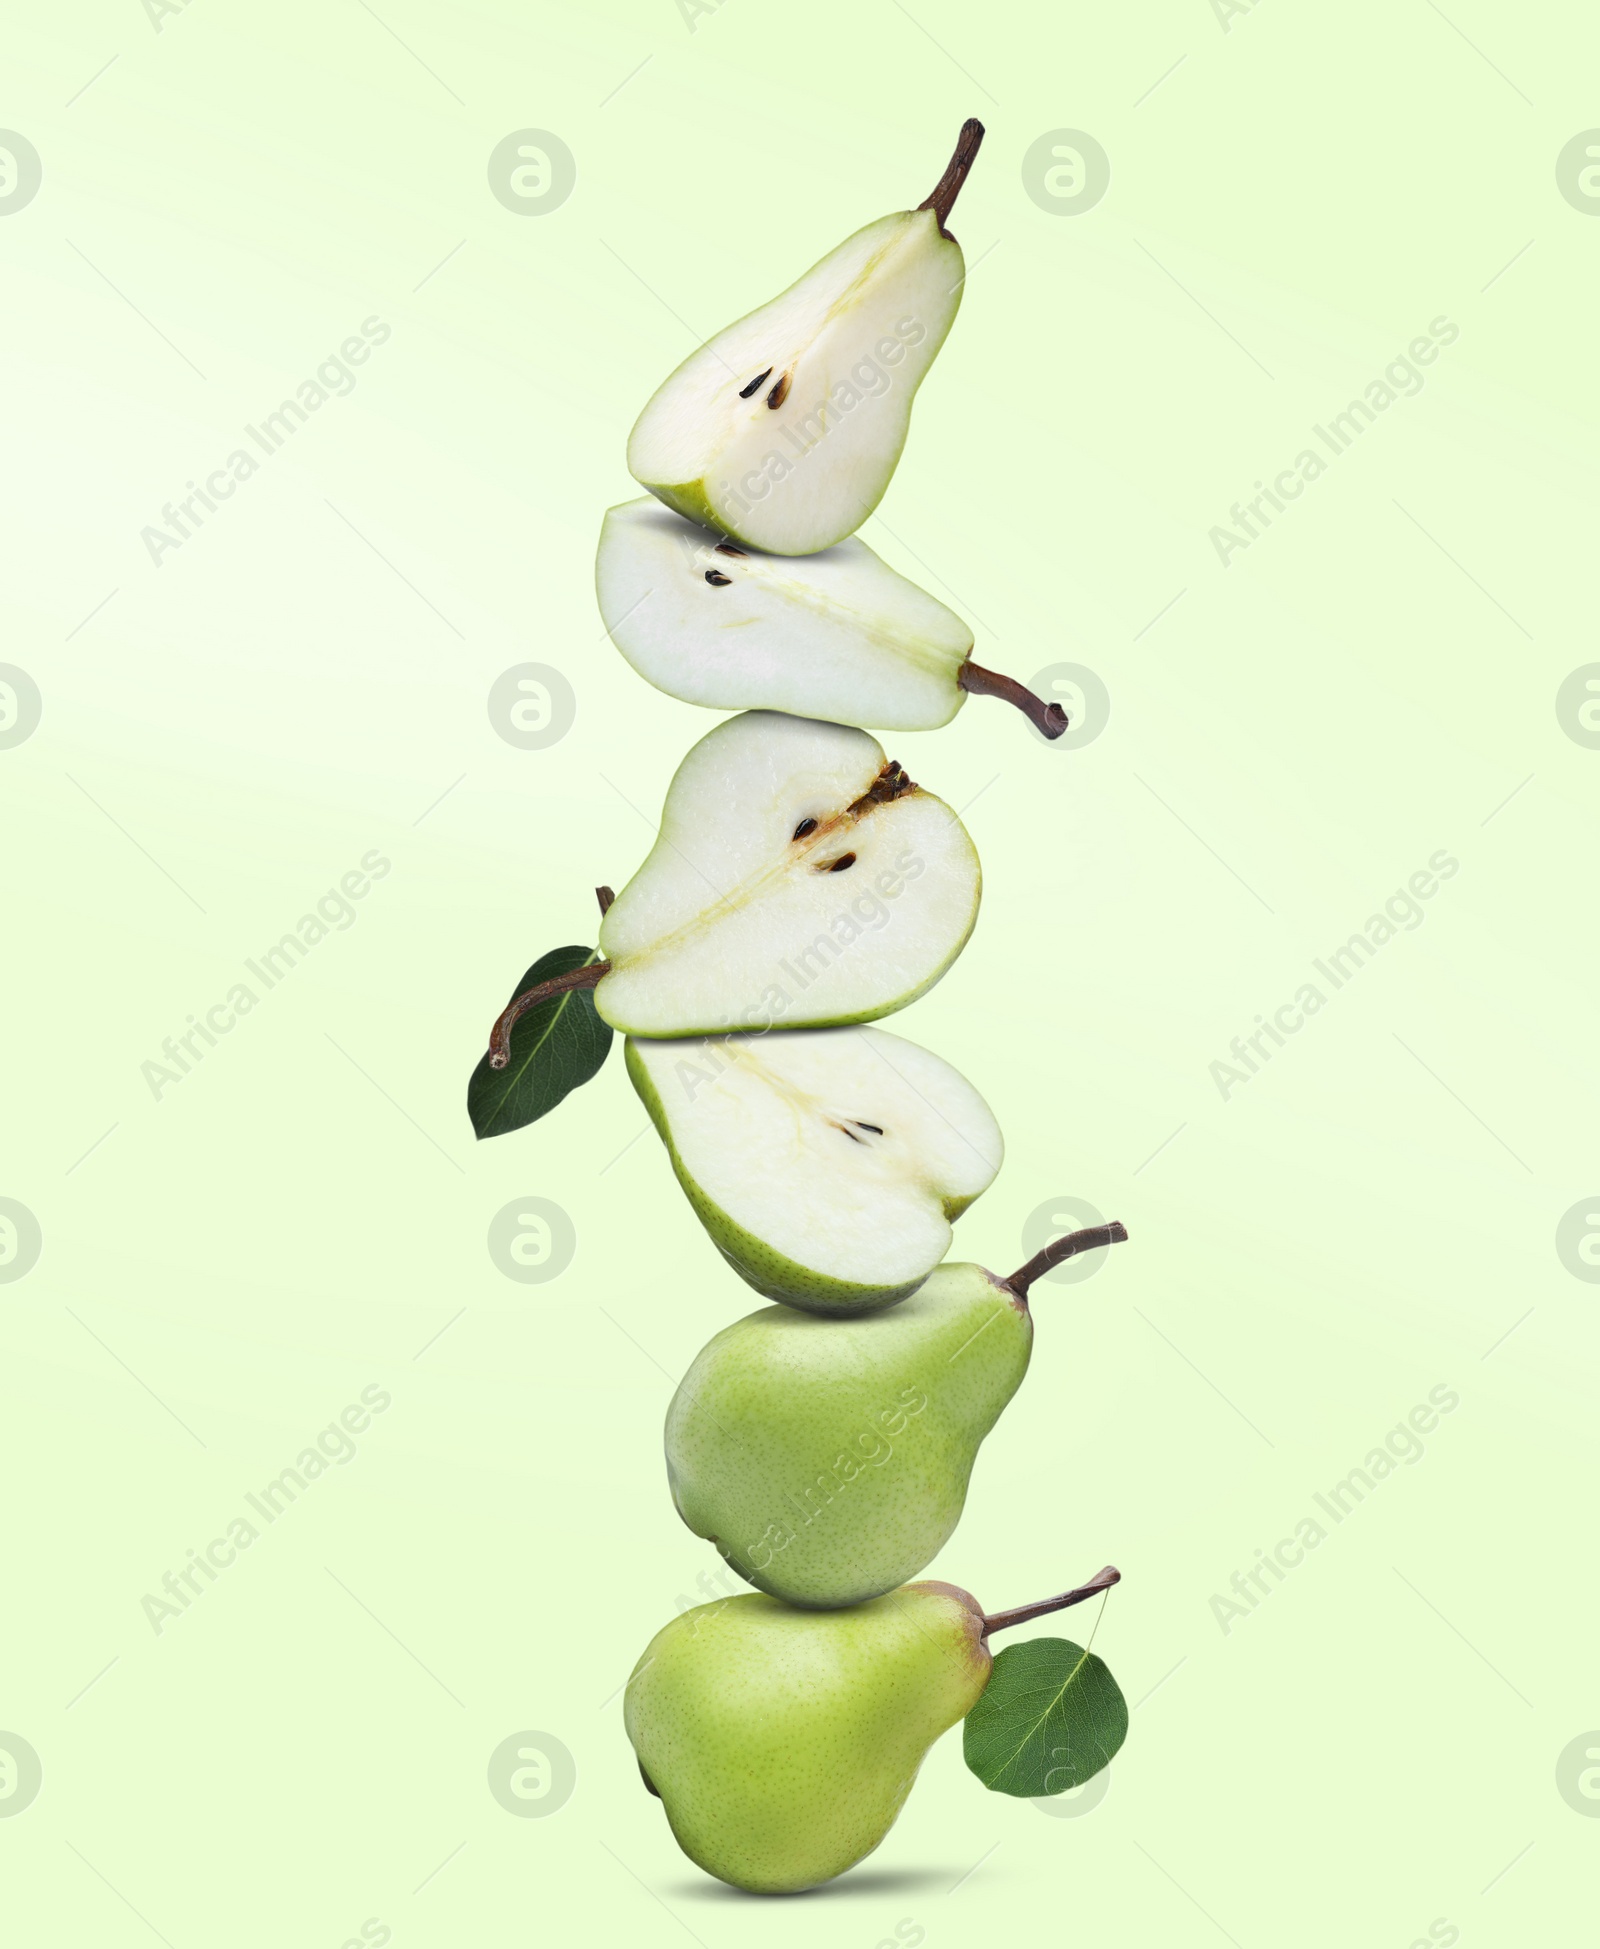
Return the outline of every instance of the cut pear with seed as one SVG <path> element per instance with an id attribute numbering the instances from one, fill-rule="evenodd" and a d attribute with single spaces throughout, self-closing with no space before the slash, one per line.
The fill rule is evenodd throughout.
<path id="1" fill-rule="evenodd" d="M 592 988 L 598 1016 L 625 1035 L 663 1037 L 832 1026 L 869 1021 L 905 1006 L 937 982 L 972 934 L 981 896 L 981 872 L 971 840 L 952 809 L 913 782 L 870 734 L 850 727 L 757 710 L 723 722 L 690 750 L 668 788 L 656 845 L 620 897 L 600 888 L 599 958 L 523 992 L 500 1015 L 490 1036 L 490 1067 L 506 1067 L 514 1024 L 531 1008 L 561 992 Z"/>
<path id="2" fill-rule="evenodd" d="M 904 1006 L 933 985 L 959 953 L 976 922 L 982 880 L 974 845 L 951 808 L 913 783 L 869 734 L 856 729 L 768 712 L 750 712 L 719 725 L 690 750 L 668 789 L 657 844 L 602 920 L 598 946 L 607 966 L 595 989 L 596 1011 L 614 1028 L 635 1036 L 663 1037 L 776 1027 L 819 1027 L 871 1020 Z"/>
<path id="3" fill-rule="evenodd" d="M 957 614 L 883 562 L 858 536 L 804 558 L 747 550 L 694 525 L 647 497 L 610 509 L 603 525 L 596 565 L 598 603 L 612 640 L 638 673 L 669 696 L 718 709 L 764 709 L 891 730 L 933 729 L 950 722 L 970 692 L 1004 696 L 1024 710 L 1046 737 L 1059 736 L 1068 723 L 1060 705 L 1048 705 L 1014 681 L 972 663 L 973 633 Z"/>
<path id="4" fill-rule="evenodd" d="M 650 399 L 629 437 L 627 464 L 638 482 L 678 512 L 758 548 L 785 555 L 815 553 L 852 533 L 880 502 L 904 446 L 914 394 L 946 337 L 961 301 L 965 272 L 962 250 L 944 226 L 984 134 L 980 122 L 968 120 L 941 183 L 918 209 L 886 216 L 849 237 L 780 296 L 723 330 L 682 363 Z"/>
<path id="5" fill-rule="evenodd" d="M 758 1293 L 810 1312 L 845 1316 L 888 1305 L 914 1294 L 950 1249 L 952 1221 L 991 1184 L 1004 1155 L 1000 1130 L 984 1099 L 950 1064 L 914 1043 L 874 1028 L 841 1029 L 745 1036 L 627 1042 L 627 1070 L 665 1145 L 688 1200 L 723 1256 Z"/>

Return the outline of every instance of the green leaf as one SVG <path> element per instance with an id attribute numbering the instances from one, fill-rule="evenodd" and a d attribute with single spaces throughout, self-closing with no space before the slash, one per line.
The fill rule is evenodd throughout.
<path id="1" fill-rule="evenodd" d="M 510 1040 L 510 1060 L 503 1070 L 492 1069 L 486 1051 L 471 1075 L 466 1106 L 478 1139 L 504 1134 L 541 1118 L 597 1073 L 609 1053 L 613 1032 L 595 1011 L 592 989 L 570 990 L 534 1005 L 514 1025 Z M 541 983 L 600 960 L 597 950 L 569 945 L 548 952 L 527 970 L 513 989 L 510 999 Z"/>
<path id="2" fill-rule="evenodd" d="M 1009 1646 L 997 1655 L 988 1687 L 966 1718 L 963 1737 L 966 1765 L 992 1790 L 1026 1798 L 1055 1795 L 1081 1785 L 1106 1766 L 1122 1745 L 1128 1729 L 1128 1708 L 1118 1685 L 1101 1659 L 1070 1641 L 1045 1637 Z"/>

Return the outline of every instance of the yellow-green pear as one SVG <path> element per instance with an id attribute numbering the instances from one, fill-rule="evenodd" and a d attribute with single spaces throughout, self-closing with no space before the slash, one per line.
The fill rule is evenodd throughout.
<path id="1" fill-rule="evenodd" d="M 719 1332 L 692 1362 L 667 1411 L 664 1444 L 670 1490 L 684 1523 L 711 1542 L 745 1580 L 795 1606 L 826 1608 L 854 1605 L 892 1589 L 927 1567 L 957 1527 L 978 1449 L 1025 1377 L 1034 1341 L 1028 1289 L 1042 1274 L 1071 1256 L 1126 1240 L 1126 1229 L 1115 1222 L 1064 1235 L 1004 1281 L 973 1264 L 942 1264 L 911 1297 L 888 1309 L 832 1321 L 779 1304 L 760 1309 Z"/>
<path id="2" fill-rule="evenodd" d="M 624 1718 L 647 1787 L 660 1798 L 679 1846 L 709 1874 L 749 1892 L 794 1894 L 844 1873 L 878 1846 L 898 1816 L 930 1745 L 968 1713 L 986 1688 L 993 1665 L 987 1640 L 994 1632 L 1082 1601 L 1118 1581 L 1111 1567 L 1075 1591 L 989 1617 L 967 1591 L 937 1581 L 909 1585 L 845 1612 L 805 1612 L 763 1595 L 742 1596 L 686 1611 L 657 1634 L 638 1661 L 625 1691 Z"/>

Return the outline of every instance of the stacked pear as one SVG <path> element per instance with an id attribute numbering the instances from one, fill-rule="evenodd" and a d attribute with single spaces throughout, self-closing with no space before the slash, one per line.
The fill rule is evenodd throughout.
<path id="1" fill-rule="evenodd" d="M 813 1315 L 855 1315 L 909 1298 L 950 1249 L 953 1222 L 993 1182 L 1004 1152 L 1000 1129 L 979 1092 L 947 1062 L 915 1044 L 875 1028 L 849 1028 L 665 1041 L 630 1039 L 625 1047 L 628 1072 L 664 1142 L 690 1204 L 726 1260 L 758 1293 Z"/>
<path id="2" fill-rule="evenodd" d="M 951 809 L 910 780 L 866 731 L 758 711 L 730 720 L 702 738 L 683 761 L 667 793 L 657 844 L 604 917 L 598 942 L 611 970 L 595 993 L 596 1009 L 613 1027 L 636 1035 L 665 1036 L 777 1025 L 797 1027 L 870 1020 L 907 1005 L 934 983 L 960 952 L 975 925 L 982 880 L 973 844 Z"/>
<path id="3" fill-rule="evenodd" d="M 707 1872 L 753 1892 L 798 1892 L 843 1873 L 875 1848 L 898 1816 L 928 1748 L 977 1703 L 991 1669 L 980 1607 L 955 1587 L 928 1582 L 823 1619 L 761 1596 L 739 1597 L 684 1613 L 658 1633 L 641 1657 L 625 1693 L 624 1720 L 647 1783 L 661 1799 L 679 1846 Z"/>
<path id="4" fill-rule="evenodd" d="M 969 120 L 941 181 L 923 203 L 860 229 L 781 295 L 704 344 L 657 389 L 631 431 L 627 465 L 650 496 L 606 515 L 595 576 L 608 634 L 640 675 L 670 696 L 740 713 L 695 744 L 670 784 L 654 849 L 618 898 L 603 890 L 599 951 L 590 964 L 518 997 L 496 1025 L 490 1060 L 504 1067 L 512 1024 L 530 1005 L 566 988 L 589 987 L 600 1019 L 626 1034 L 626 1066 L 693 1210 L 725 1262 L 772 1303 L 719 1333 L 692 1364 L 666 1416 L 667 1473 L 679 1514 L 760 1592 L 687 1612 L 655 1636 L 628 1681 L 624 1719 L 644 1776 L 685 1852 L 710 1873 L 747 1891 L 796 1892 L 836 1877 L 875 1849 L 899 1813 L 928 1748 L 984 1694 L 993 1632 L 1104 1591 L 1117 1572 L 1042 1603 L 988 1617 L 965 1590 L 914 1579 L 957 1527 L 977 1451 L 1025 1376 L 1032 1348 L 1029 1284 L 1061 1259 L 1126 1237 L 1119 1224 L 1061 1238 L 1007 1280 L 945 1259 L 955 1222 L 994 1179 L 1004 1150 L 998 1124 L 974 1086 L 935 1054 L 867 1024 L 911 1003 L 943 975 L 973 931 L 982 887 L 976 852 L 954 811 L 913 782 L 865 729 L 935 729 L 976 693 L 1012 701 L 1050 738 L 1065 729 L 1065 714 L 975 663 L 968 625 L 852 536 L 886 492 L 907 436 L 913 400 L 959 308 L 966 268 L 946 222 L 984 133 Z"/>
<path id="5" fill-rule="evenodd" d="M 937 729 L 951 721 L 970 693 L 996 696 L 1017 705 L 1049 739 L 1062 735 L 1068 720 L 1060 705 L 1048 705 L 1017 682 L 973 662 L 974 633 L 958 614 L 886 564 L 857 536 L 803 559 L 757 551 L 699 527 L 644 498 L 608 511 L 595 564 L 598 604 L 612 640 L 636 671 L 655 687 L 680 700 L 720 709 L 761 708 L 891 730 Z"/>
<path id="6" fill-rule="evenodd" d="M 878 504 L 899 461 L 915 395 L 955 319 L 965 283 L 964 255 L 944 225 L 984 136 L 981 124 L 968 120 L 941 183 L 917 209 L 887 216 L 850 236 L 781 295 L 717 334 L 673 371 L 645 406 L 628 440 L 628 467 L 638 482 L 675 511 L 749 546 L 782 555 L 814 554 L 853 533 Z"/>
<path id="7" fill-rule="evenodd" d="M 871 1020 L 906 1006 L 935 983 L 960 953 L 976 923 L 982 875 L 972 841 L 951 808 L 913 782 L 867 732 L 770 712 L 750 712 L 719 725 L 689 751 L 668 788 L 656 843 L 633 879 L 607 904 L 599 935 L 599 962 L 519 995 L 494 1026 L 490 1061 L 504 1068 L 513 1024 L 533 1004 L 567 988 L 591 988 L 600 1018 L 629 1035 L 658 1038 L 752 1029 L 827 1026 Z"/>
<path id="8" fill-rule="evenodd" d="M 636 1665 L 625 1692 L 624 1721 L 648 1789 L 661 1799 L 678 1844 L 707 1872 L 748 1892 L 795 1893 L 829 1881 L 877 1848 L 901 1810 L 929 1747 L 982 1697 L 993 1667 L 987 1639 L 995 1632 L 1086 1600 L 1119 1580 L 1110 1566 L 1081 1588 L 990 1617 L 968 1592 L 943 1582 L 919 1582 L 848 1610 L 821 1613 L 792 1609 L 765 1595 L 740 1596 L 683 1613 L 654 1637 Z"/>
<path id="9" fill-rule="evenodd" d="M 957 1527 L 977 1452 L 1026 1375 L 1034 1342 L 1028 1290 L 1042 1273 L 1070 1256 L 1125 1240 L 1125 1227 L 1114 1223 L 1068 1234 L 1004 1281 L 972 1264 L 940 1265 L 914 1295 L 890 1309 L 835 1322 L 779 1305 L 760 1309 L 715 1335 L 692 1364 L 669 1406 L 665 1430 L 666 1467 L 674 1503 L 687 1526 L 713 1543 L 744 1580 L 792 1605 L 832 1609 L 879 1597 L 925 1569 Z"/>

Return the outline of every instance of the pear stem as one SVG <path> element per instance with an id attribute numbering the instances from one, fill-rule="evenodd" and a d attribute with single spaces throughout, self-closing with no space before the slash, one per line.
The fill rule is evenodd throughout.
<path id="1" fill-rule="evenodd" d="M 998 697 L 1012 704 L 1025 714 L 1045 738 L 1054 740 L 1068 728 L 1068 715 L 1058 703 L 1047 704 L 1015 679 L 985 669 L 968 659 L 957 673 L 957 686 L 971 694 Z"/>
<path id="2" fill-rule="evenodd" d="M 1106 1224 L 1082 1229 L 1055 1239 L 1003 1283 L 1024 1300 L 1033 1282 L 1062 1262 L 1085 1251 L 1128 1241 L 1128 1232 L 1120 1220 Z"/>
<path id="3" fill-rule="evenodd" d="M 504 1069 L 509 1061 L 511 1033 L 516 1023 L 526 1011 L 544 1000 L 569 991 L 594 988 L 611 969 L 611 963 L 602 960 L 539 984 L 517 996 L 500 1015 L 493 1027 L 489 1041 L 489 1061 L 492 1069 Z"/>
<path id="4" fill-rule="evenodd" d="M 983 124 L 974 118 L 969 118 L 962 126 L 956 147 L 944 173 L 935 189 L 918 208 L 922 210 L 932 210 L 936 215 L 941 234 L 948 235 L 946 225 L 957 198 L 980 148 L 985 132 Z"/>
<path id="5" fill-rule="evenodd" d="M 984 1617 L 982 1637 L 986 1639 L 995 1632 L 1071 1607 L 1107 1590 L 1121 1580 L 1121 1572 L 1113 1566 L 1106 1566 L 1084 1585 L 1064 1593 L 1007 1611 Z"/>

